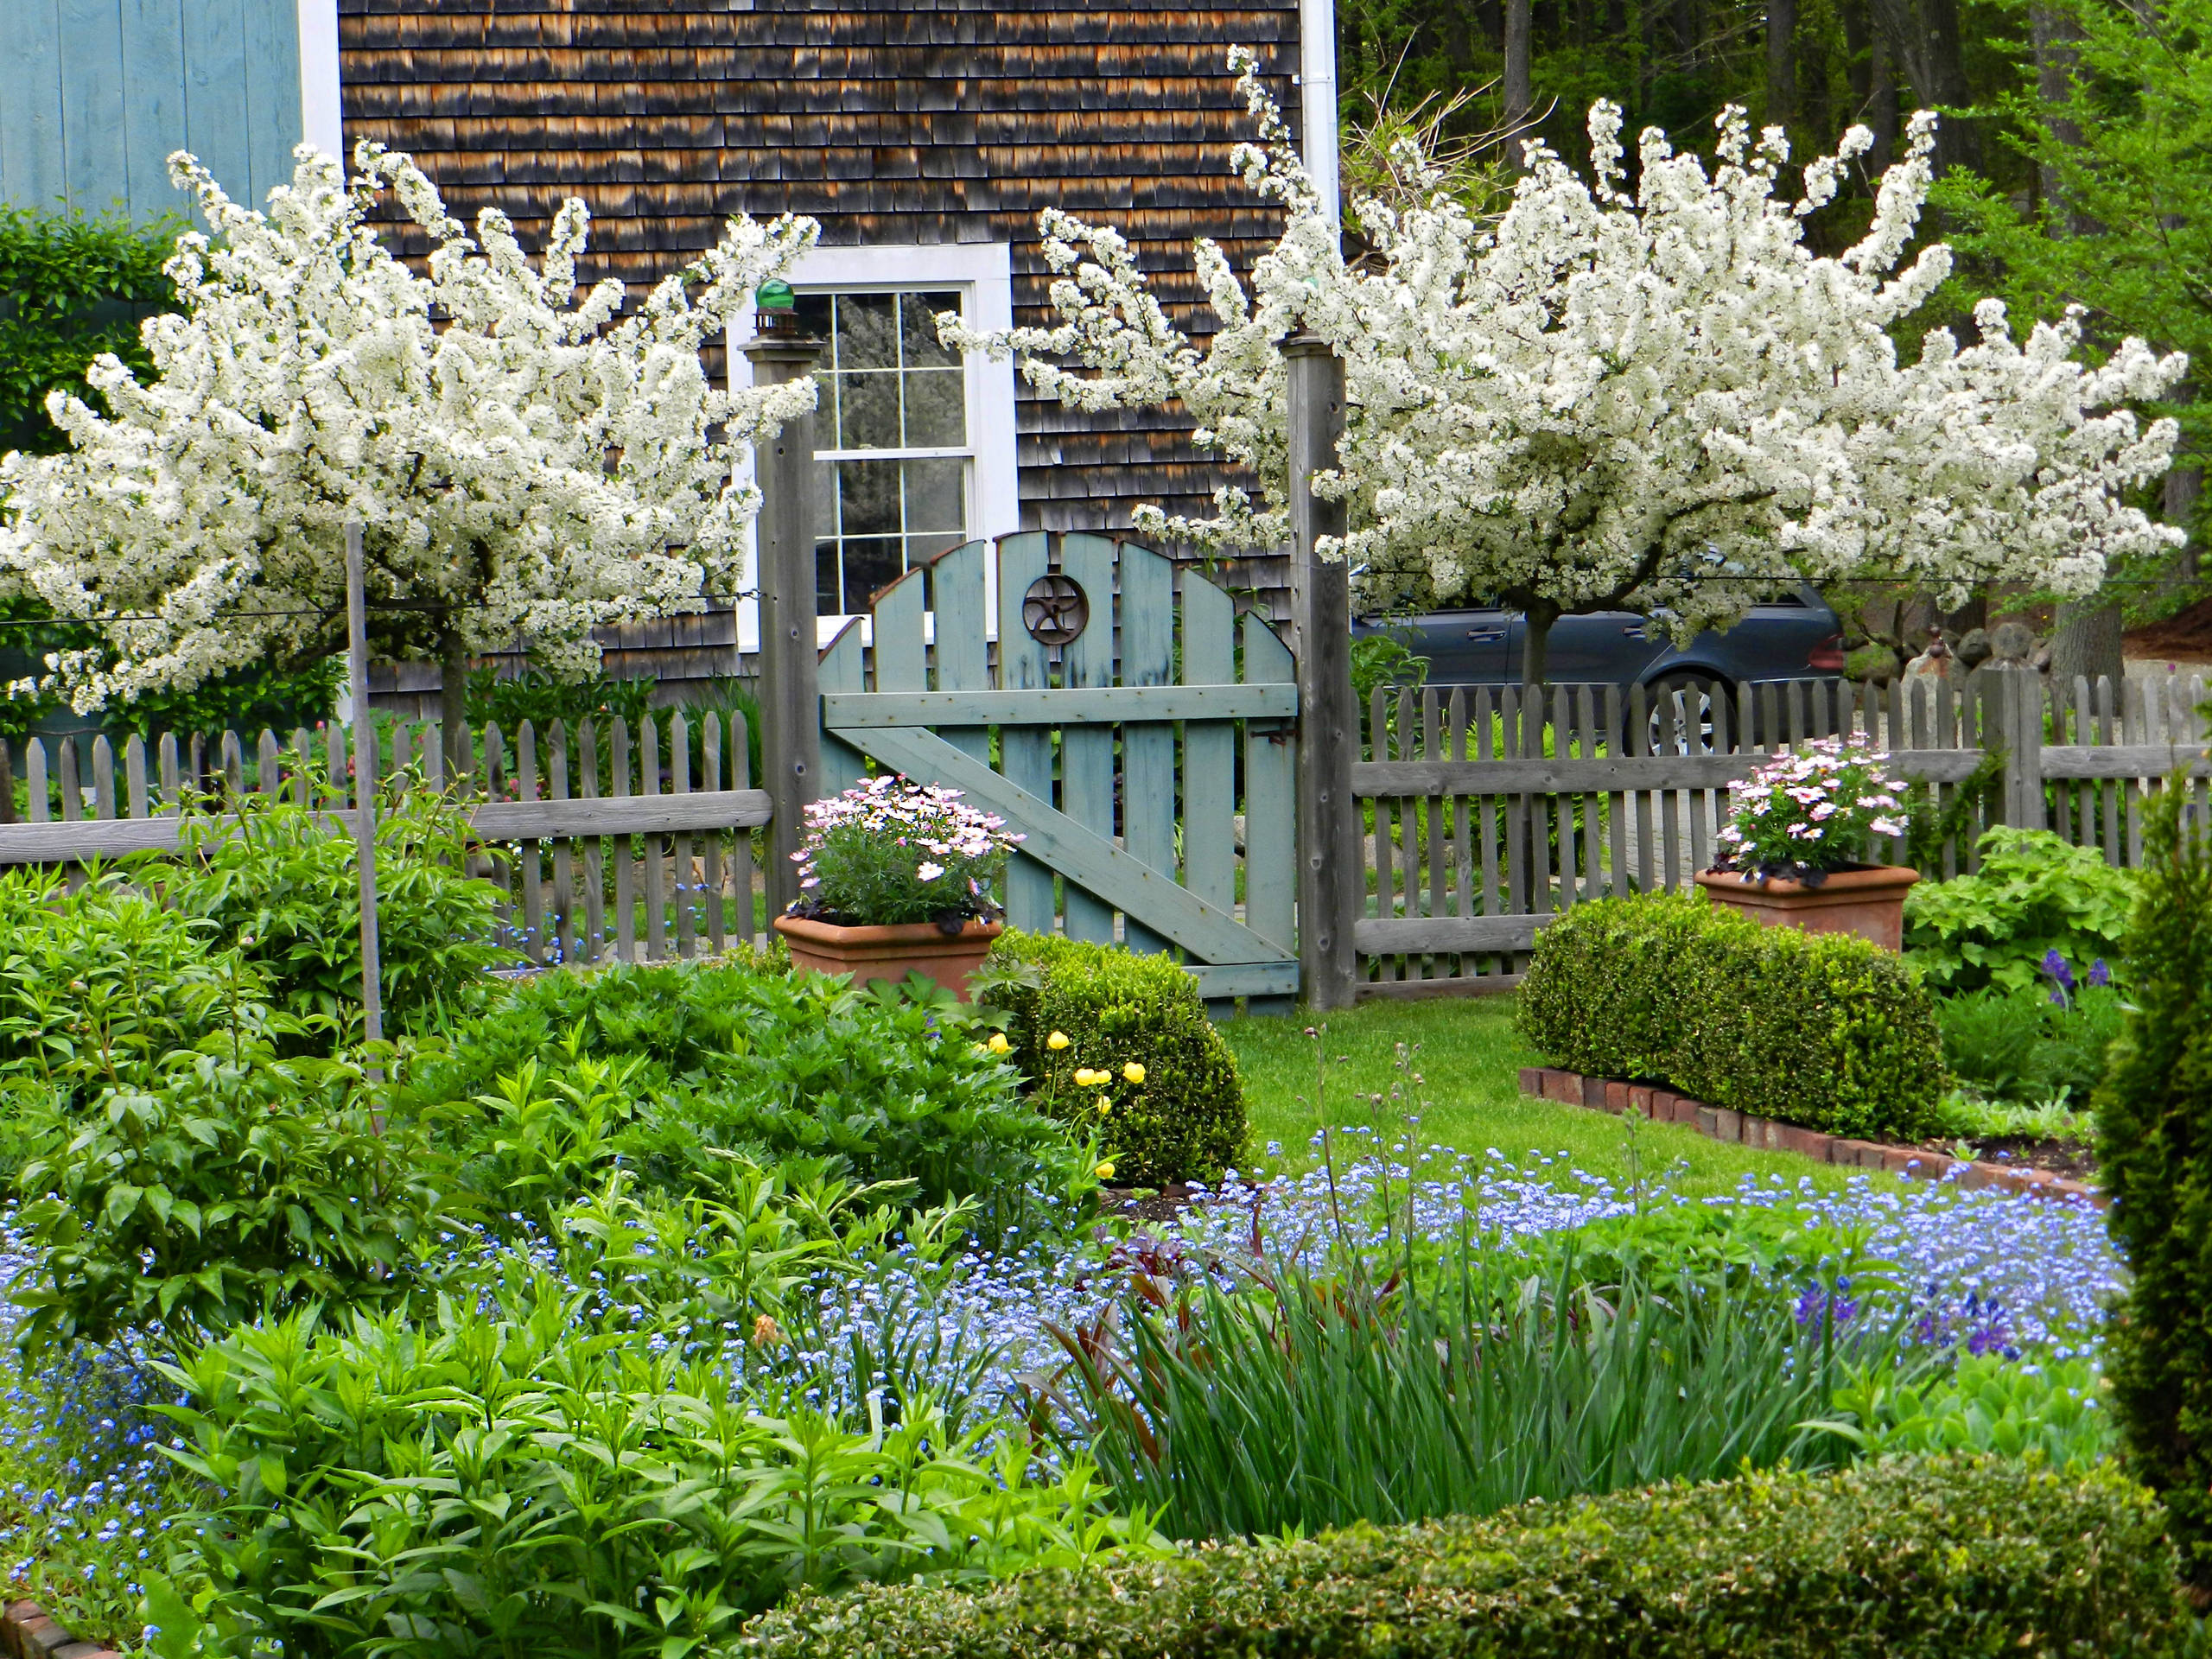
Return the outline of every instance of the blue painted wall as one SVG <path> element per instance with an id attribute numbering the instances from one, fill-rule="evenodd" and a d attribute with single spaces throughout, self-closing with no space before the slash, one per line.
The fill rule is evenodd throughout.
<path id="1" fill-rule="evenodd" d="M 80 211 L 97 213 L 121 203 L 136 219 L 180 209 L 184 202 L 167 179 L 166 156 L 179 148 L 196 154 L 234 198 L 259 207 L 273 186 L 289 180 L 302 122 L 296 0 L 0 0 L 0 200 L 21 207 L 53 210 L 64 200 Z"/>

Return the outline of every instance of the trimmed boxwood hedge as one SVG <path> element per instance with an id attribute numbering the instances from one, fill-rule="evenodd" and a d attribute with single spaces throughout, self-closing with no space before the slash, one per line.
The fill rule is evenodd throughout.
<path id="1" fill-rule="evenodd" d="M 1116 1184 L 1155 1186 L 1188 1180 L 1217 1181 L 1242 1152 L 1247 1131 L 1246 1105 L 1233 1054 L 1209 1019 L 1193 977 L 1168 957 L 1007 930 L 995 944 L 977 986 L 979 996 L 1014 1016 L 1008 1031 L 1018 1067 L 1034 1084 L 1032 1100 L 1042 1111 L 1100 1141 L 1114 1164 Z M 1112 1071 L 1115 1080 L 1105 1088 L 1075 1088 L 1071 1073 L 1078 1067 Z M 1145 1068 L 1142 1084 L 1126 1082 L 1122 1069 L 1132 1060 Z M 1069 1047 L 1054 1052 L 1044 1046 L 1055 1030 L 1070 1038 Z M 1113 1112 L 1102 1117 L 1095 1108 L 1102 1094 L 1113 1103 Z"/>
<path id="2" fill-rule="evenodd" d="M 1359 1528 L 1285 1546 L 1205 1546 L 1179 1560 L 1033 1573 L 976 1591 L 908 1586 L 805 1601 L 763 1615 L 741 1635 L 735 1649 L 747 1659 L 1708 1659 L 1719 1654 L 1779 1659 L 1967 1659 L 1970 1655 L 2099 1658 L 2172 1652 L 2187 1620 L 2161 1510 L 2149 1494 L 2108 1471 L 2063 1477 L 2013 1459 L 1896 1460 L 1821 1476 L 1775 1472 L 1702 1485 L 1681 1484 L 1388 1529 Z"/>
<path id="3" fill-rule="evenodd" d="M 1590 1075 L 1659 1083 L 1704 1102 L 1837 1135 L 1911 1141 L 1930 1132 L 1945 1081 L 1933 997 L 1905 959 L 1858 938 L 1765 926 L 1694 893 L 1621 897 L 1575 906 L 1541 931 L 1517 1002 L 1519 1030 L 1554 1065 Z"/>

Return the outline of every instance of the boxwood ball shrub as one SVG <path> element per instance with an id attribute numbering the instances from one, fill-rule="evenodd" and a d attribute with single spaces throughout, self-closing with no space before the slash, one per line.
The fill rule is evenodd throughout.
<path id="1" fill-rule="evenodd" d="M 1194 978 L 1167 957 L 1008 930 L 996 943 L 973 989 L 978 999 L 1010 1014 L 1014 1061 L 1032 1085 L 1031 1101 L 1049 1116 L 1100 1140 L 1120 1184 L 1156 1186 L 1175 1182 L 1218 1179 L 1242 1151 L 1247 1130 L 1246 1104 L 1233 1053 L 1209 1020 Z M 1049 1046 L 1056 1032 L 1068 1039 L 1064 1048 Z"/>
<path id="2" fill-rule="evenodd" d="M 1945 1079 L 1932 996 L 1904 960 L 1862 938 L 1773 927 L 1711 906 L 1700 893 L 1611 899 L 1575 906 L 1540 932 L 1516 1013 L 1520 1032 L 1554 1065 L 1588 1074 L 1661 1083 L 1707 1103 L 1843 1135 L 1916 1139 L 1931 1130 Z"/>
<path id="3" fill-rule="evenodd" d="M 1758 1655 L 1760 1659 L 1955 1659 L 1961 1655 L 2127 1656 L 2172 1652 L 2186 1621 L 2161 1510 L 2147 1492 L 2109 1471 L 2064 1476 L 2012 1459 L 1885 1460 L 1830 1474 L 1773 1473 L 1704 1484 L 1679 1484 L 1386 1529 L 1360 1527 L 1287 1544 L 1213 1546 L 1176 1560 L 1110 1566 L 1087 1573 L 1041 1571 L 971 1592 L 948 1587 L 862 1588 L 842 1599 L 811 1599 L 765 1614 L 734 1644 L 741 1659 L 1023 1659 L 1118 1654 L 1213 1659 L 1268 1656 L 1420 1656 L 1440 1659 L 1707 1659 L 1714 1655 Z"/>
<path id="4" fill-rule="evenodd" d="M 2111 1200 L 2108 1227 L 2133 1277 L 2107 1338 L 2114 1403 L 2130 1468 L 2164 1497 L 2193 1581 L 2212 1586 L 2212 850 L 2200 825 L 2181 825 L 2182 790 L 2170 787 L 2146 811 L 2143 893 L 2127 946 L 2133 999 L 2096 1105 L 2099 1173 Z"/>

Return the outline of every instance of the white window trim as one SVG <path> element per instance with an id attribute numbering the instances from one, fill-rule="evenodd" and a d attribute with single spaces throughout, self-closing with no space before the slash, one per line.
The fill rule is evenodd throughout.
<path id="1" fill-rule="evenodd" d="M 985 331 L 1002 331 L 1012 327 L 1011 249 L 1007 243 L 818 247 L 800 262 L 791 280 L 798 289 L 832 289 L 845 291 L 931 289 L 959 289 L 969 326 Z M 964 363 L 966 411 L 970 447 L 957 453 L 972 454 L 967 518 L 971 537 L 985 539 L 1020 530 L 1020 505 L 1015 442 L 1013 361 L 970 352 Z M 733 389 L 750 387 L 753 366 L 742 350 L 755 336 L 749 310 L 730 334 L 728 357 Z M 758 650 L 758 602 L 747 598 L 738 602 L 737 629 L 740 651 Z M 818 621 L 818 637 L 825 645 L 849 618 L 823 616 Z M 757 560 L 748 537 L 746 563 L 747 587 L 757 572 Z"/>
<path id="2" fill-rule="evenodd" d="M 337 0 L 296 0 L 302 139 L 345 162 L 340 96 L 340 61 Z"/>

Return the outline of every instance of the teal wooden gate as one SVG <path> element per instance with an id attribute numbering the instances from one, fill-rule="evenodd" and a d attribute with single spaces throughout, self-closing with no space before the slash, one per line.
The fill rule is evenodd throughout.
<path id="1" fill-rule="evenodd" d="M 874 604 L 872 688 L 859 620 L 848 624 L 821 658 L 824 785 L 840 791 L 877 769 L 958 790 L 1027 836 L 1007 875 L 1008 919 L 1022 929 L 1179 955 L 1210 999 L 1290 997 L 1299 987 L 1294 932 L 1297 695 L 1292 656 L 1261 620 L 1236 620 L 1230 597 L 1193 569 L 1182 572 L 1157 552 L 1103 537 L 1031 532 L 957 546 L 884 589 Z M 995 561 L 998 659 L 994 676 L 987 631 L 988 570 Z"/>

